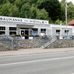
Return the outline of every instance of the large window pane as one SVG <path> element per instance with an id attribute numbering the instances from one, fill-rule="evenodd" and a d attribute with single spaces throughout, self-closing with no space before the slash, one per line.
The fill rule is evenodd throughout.
<path id="1" fill-rule="evenodd" d="M 37 36 L 38 34 L 38 29 L 37 28 L 33 28 L 32 30 L 32 34 L 33 36 Z"/>
<path id="2" fill-rule="evenodd" d="M 0 30 L 5 30 L 5 27 L 0 27 Z"/>
<path id="3" fill-rule="evenodd" d="M 9 27 L 9 30 L 16 30 L 16 27 Z"/>

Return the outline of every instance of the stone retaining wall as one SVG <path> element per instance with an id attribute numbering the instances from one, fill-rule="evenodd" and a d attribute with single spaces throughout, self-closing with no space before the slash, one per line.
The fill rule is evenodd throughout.
<path id="1" fill-rule="evenodd" d="M 8 40 L 8 38 L 2 39 L 0 41 L 0 50 L 14 50 L 24 48 L 22 49 L 33 48 L 37 48 L 41 47 L 41 46 L 51 40 L 48 38 L 42 38 L 38 37 L 36 38 L 35 38 L 31 40 L 25 40 L 18 38 L 13 38 Z"/>
<path id="2" fill-rule="evenodd" d="M 57 40 L 51 44 L 46 47 L 47 48 L 63 48 L 74 47 L 74 40 L 70 40 L 66 39 L 68 40 L 63 39 L 61 40 Z"/>
<path id="3" fill-rule="evenodd" d="M 19 39 L 15 38 L 6 38 L 2 39 L 4 38 L 0 39 L 0 51 L 1 51 L 5 50 L 3 51 L 8 50 L 15 50 L 23 48 L 23 49 L 32 48 L 39 48 L 43 45 L 52 40 L 49 38 L 35 38 L 31 40 L 22 40 L 18 38 Z M 61 39 L 63 40 L 57 40 L 46 47 L 47 48 L 65 48 L 63 47 L 67 48 L 70 47 L 74 47 L 74 40 L 66 39 L 68 40 L 65 39 Z"/>

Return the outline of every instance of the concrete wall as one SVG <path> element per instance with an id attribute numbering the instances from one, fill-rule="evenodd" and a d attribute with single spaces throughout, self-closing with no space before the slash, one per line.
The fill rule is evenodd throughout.
<path id="1" fill-rule="evenodd" d="M 54 36 L 60 35 L 63 36 L 68 36 L 73 35 L 73 27 L 71 26 L 67 26 L 66 28 L 66 26 L 54 25 L 49 26 L 51 27 L 51 32 L 52 30 L 51 35 Z M 60 33 L 58 34 L 57 35 L 56 30 L 60 30 Z M 65 30 L 69 30 L 69 32 L 67 33 L 65 33 Z"/>
<path id="2" fill-rule="evenodd" d="M 46 29 L 46 35 L 51 36 L 49 35 L 54 36 L 58 35 L 56 34 L 56 30 L 59 30 L 57 29 L 61 30 L 61 35 L 66 35 L 64 31 L 67 29 L 68 30 L 69 30 L 68 36 L 69 35 L 74 35 L 74 27 L 70 26 L 63 26 L 50 24 L 36 24 L 36 22 L 32 28 L 38 28 L 38 35 L 42 34 L 41 33 L 41 29 Z M 17 24 L 17 22 L 13 22 L 3 21 L 5 22 L 1 21 L 0 22 L 0 26 L 5 26 L 6 27 L 5 34 L 5 35 L 9 35 L 9 27 L 17 27 L 18 22 Z M 17 28 L 17 34 L 21 33 L 20 32 L 20 29 Z M 23 26 L 25 29 L 25 24 L 23 22 L 24 26 Z"/>

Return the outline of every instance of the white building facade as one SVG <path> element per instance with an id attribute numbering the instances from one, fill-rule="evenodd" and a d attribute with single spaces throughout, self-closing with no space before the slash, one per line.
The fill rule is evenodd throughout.
<path id="1" fill-rule="evenodd" d="M 74 27 L 72 26 L 66 26 L 58 25 L 48 24 L 50 23 L 46 20 L 42 20 L 32 19 L 22 18 L 12 17 L 0 16 L 0 35 L 18 35 L 23 36 L 26 38 L 24 39 L 29 39 L 29 37 L 34 36 L 32 37 L 44 35 L 49 36 L 57 36 L 61 37 L 67 35 L 74 35 L 74 30 L 73 29 Z"/>

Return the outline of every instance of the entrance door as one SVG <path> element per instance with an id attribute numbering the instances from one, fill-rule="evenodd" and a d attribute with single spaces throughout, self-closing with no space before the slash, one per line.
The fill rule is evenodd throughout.
<path id="1" fill-rule="evenodd" d="M 60 30 L 56 30 L 56 36 L 58 40 L 60 37 Z"/>
<path id="2" fill-rule="evenodd" d="M 29 37 L 29 30 L 27 29 L 22 29 L 21 31 L 21 35 L 25 37 L 25 39 L 28 39 Z"/>
<path id="3" fill-rule="evenodd" d="M 27 30 L 25 30 L 25 39 L 28 39 L 29 37 L 29 31 Z"/>

